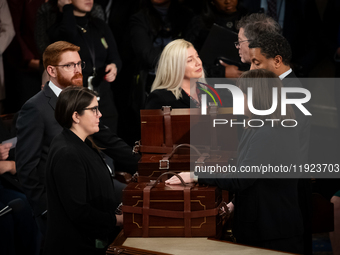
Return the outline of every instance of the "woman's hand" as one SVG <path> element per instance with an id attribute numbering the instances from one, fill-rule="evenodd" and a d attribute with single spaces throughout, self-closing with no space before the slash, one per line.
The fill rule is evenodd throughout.
<path id="1" fill-rule="evenodd" d="M 177 174 L 180 175 L 185 183 L 190 183 L 194 182 L 194 179 L 190 177 L 190 172 L 184 172 Z M 174 176 L 164 182 L 167 184 L 171 184 L 169 185 L 176 184 L 181 184 L 181 182 L 178 177 L 174 175 Z"/>
<path id="2" fill-rule="evenodd" d="M 108 73 L 104 77 L 107 82 L 112 82 L 116 79 L 117 73 L 117 68 L 115 64 L 113 63 L 108 65 L 107 64 L 105 71 L 106 72 Z"/>
<path id="3" fill-rule="evenodd" d="M 230 214 L 234 212 L 234 204 L 231 202 L 230 201 L 227 205 L 227 206 L 229 210 L 229 212 Z"/>
<path id="4" fill-rule="evenodd" d="M 63 10 L 63 6 L 68 4 L 72 4 L 72 1 L 70 0 L 58 0 L 58 3 L 57 4 L 60 12 L 64 12 L 61 10 Z"/>
<path id="5" fill-rule="evenodd" d="M 116 214 L 116 226 L 123 226 L 123 214 L 119 215 Z"/>

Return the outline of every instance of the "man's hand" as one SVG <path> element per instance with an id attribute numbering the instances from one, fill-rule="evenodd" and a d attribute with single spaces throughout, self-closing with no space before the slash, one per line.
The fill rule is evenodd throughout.
<path id="1" fill-rule="evenodd" d="M 115 64 L 113 63 L 108 65 L 107 64 L 105 71 L 106 73 L 107 71 L 107 73 L 104 78 L 107 82 L 112 82 L 116 79 L 117 73 L 117 68 Z"/>
<path id="2" fill-rule="evenodd" d="M 182 172 L 178 174 L 182 178 L 185 183 L 190 183 L 194 182 L 194 179 L 190 177 L 190 172 Z M 164 182 L 167 184 L 171 184 L 169 185 L 176 184 L 181 184 L 181 183 L 180 179 L 176 176 L 175 175 L 169 179 Z"/>
<path id="3" fill-rule="evenodd" d="M 240 76 L 243 72 L 239 70 L 237 66 L 233 65 L 229 65 L 224 62 L 221 60 L 219 61 L 221 65 L 225 67 L 225 77 L 228 78 L 239 78 Z"/>
<path id="4" fill-rule="evenodd" d="M 0 161 L 0 175 L 1 175 L 7 172 L 11 173 L 13 176 L 16 172 L 16 166 L 14 161 Z"/>
<path id="5" fill-rule="evenodd" d="M 68 4 L 72 4 L 72 1 L 70 0 L 58 0 L 58 3 L 57 4 L 60 12 L 62 12 L 63 6 Z"/>
<path id="6" fill-rule="evenodd" d="M 12 145 L 11 143 L 7 143 L 5 144 L 0 144 L 0 160 L 3 161 L 1 160 L 5 160 L 7 159 L 9 155 L 9 151 Z"/>

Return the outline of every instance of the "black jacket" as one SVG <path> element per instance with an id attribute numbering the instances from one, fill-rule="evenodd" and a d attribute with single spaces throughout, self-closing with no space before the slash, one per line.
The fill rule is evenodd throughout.
<path id="1" fill-rule="evenodd" d="M 311 124 L 310 121 L 310 117 L 305 115 L 294 105 L 293 107 L 295 115 L 295 118 L 298 123 L 297 127 L 298 131 L 299 141 L 299 155 L 300 163 L 304 164 L 308 163 L 308 158 L 309 144 Z M 301 88 L 303 87 L 301 83 L 294 73 L 295 72 L 291 72 L 290 74 L 285 77 L 282 81 L 283 86 L 286 87 Z M 301 95 L 298 93 L 290 93 L 286 95 L 289 98 L 299 98 Z"/>
<path id="2" fill-rule="evenodd" d="M 46 164 L 46 184 L 48 200 L 48 227 L 46 239 L 46 254 L 104 254 L 103 250 L 95 248 L 95 240 L 98 239 L 109 241 L 113 241 L 116 223 L 115 210 L 118 205 L 114 190 L 114 185 L 108 168 L 98 152 L 87 139 L 83 142 L 78 136 L 68 129 L 64 129 L 61 134 L 57 135 L 52 142 Z M 62 246 L 60 242 L 64 240 Z"/>
<path id="3" fill-rule="evenodd" d="M 209 179 L 204 179 L 199 176 L 199 182 L 216 185 L 223 189 L 229 190 L 235 192 L 235 208 L 233 232 L 238 242 L 244 243 L 256 241 L 262 241 L 287 238 L 302 235 L 303 230 L 301 213 L 299 209 L 297 189 L 297 179 L 274 179 L 279 175 L 273 174 L 269 174 L 255 178 L 251 178 L 245 173 L 237 172 L 226 176 L 222 175 L 221 178 Z M 298 162 L 298 150 L 297 133 L 295 129 L 291 128 L 274 128 L 269 125 L 265 125 L 260 128 L 246 129 L 243 133 L 238 149 L 238 155 L 237 170 L 239 171 L 241 167 L 266 165 L 277 166 L 289 166 Z M 266 176 L 270 178 L 261 178 Z"/>
<path id="4" fill-rule="evenodd" d="M 187 94 L 182 89 L 182 97 L 178 99 L 176 99 L 176 98 L 172 92 L 166 89 L 157 89 L 150 93 L 147 99 L 145 108 L 148 109 L 161 109 L 163 105 L 164 106 L 170 106 L 173 108 L 188 108 L 193 107 L 197 108 L 195 104 Z"/>

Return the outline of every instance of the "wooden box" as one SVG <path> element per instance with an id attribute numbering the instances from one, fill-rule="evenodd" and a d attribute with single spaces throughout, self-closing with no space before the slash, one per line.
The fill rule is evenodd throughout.
<path id="1" fill-rule="evenodd" d="M 140 180 L 154 180 L 163 173 L 168 171 L 172 171 L 178 173 L 180 172 L 194 170 L 189 167 L 193 168 L 200 157 L 200 156 L 195 153 L 186 152 L 188 153 L 177 153 L 172 155 L 170 159 L 166 159 L 167 154 L 152 154 L 144 153 L 138 163 L 138 173 Z M 237 151 L 218 151 L 213 154 L 206 153 L 206 157 L 202 156 L 201 158 L 205 166 L 220 164 L 219 165 L 225 164 L 223 165 L 236 165 Z"/>
<path id="2" fill-rule="evenodd" d="M 217 108 L 213 114 L 211 109 L 207 115 L 201 115 L 200 109 L 173 109 L 171 110 L 167 108 L 167 110 L 141 110 L 141 140 L 138 149 L 141 153 L 171 153 L 176 146 L 180 144 L 191 144 L 197 146 L 202 146 L 219 147 L 219 149 L 229 151 L 237 151 L 238 141 L 237 128 L 235 125 L 231 127 L 228 125 L 218 125 L 213 128 L 212 119 L 231 119 L 235 120 L 235 116 L 232 115 L 232 108 Z M 198 141 L 193 142 L 191 138 L 199 138 Z M 212 141 L 211 136 L 215 136 L 215 141 Z"/>
<path id="3" fill-rule="evenodd" d="M 123 198 L 124 230 L 125 236 L 130 237 L 202 237 L 217 236 L 222 229 L 223 221 L 223 217 L 218 213 L 221 213 L 221 207 L 226 205 L 222 201 L 221 191 L 217 187 L 207 186 L 200 186 L 197 184 L 165 185 L 164 183 L 145 183 L 130 183 L 123 191 Z"/>

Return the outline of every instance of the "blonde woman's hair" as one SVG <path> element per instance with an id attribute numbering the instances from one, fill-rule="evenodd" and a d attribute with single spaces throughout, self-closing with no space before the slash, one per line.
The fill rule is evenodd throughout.
<path id="1" fill-rule="evenodd" d="M 187 49 L 194 46 L 189 42 L 182 39 L 178 39 L 169 43 L 164 49 L 160 57 L 156 70 L 156 76 L 151 89 L 151 92 L 158 89 L 166 89 L 172 92 L 178 100 L 182 95 L 182 90 L 181 86 L 184 78 L 186 65 L 187 61 Z M 204 78 L 204 72 L 202 72 L 202 78 Z"/>

